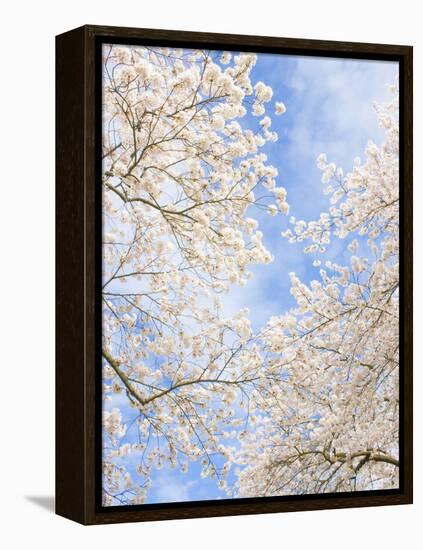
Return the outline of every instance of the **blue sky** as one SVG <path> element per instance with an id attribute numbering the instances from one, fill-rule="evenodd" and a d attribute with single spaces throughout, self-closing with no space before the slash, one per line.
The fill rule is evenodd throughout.
<path id="1" fill-rule="evenodd" d="M 296 272 L 304 282 L 319 278 L 319 269 L 312 266 L 313 256 L 303 254 L 303 244 L 290 244 L 280 234 L 287 229 L 289 217 L 293 214 L 297 219 L 314 220 L 328 208 L 328 199 L 323 193 L 320 170 L 316 167 L 316 157 L 322 152 L 326 153 L 328 160 L 343 168 L 345 172 L 351 171 L 354 157 L 363 157 L 368 139 L 380 144 L 384 134 L 378 127 L 372 103 L 390 100 L 386 85 L 397 82 L 399 64 L 392 62 L 370 61 L 260 54 L 250 77 L 253 83 L 261 80 L 273 88 L 274 96 L 267 109 L 272 121 L 271 130 L 278 131 L 279 139 L 276 143 L 268 143 L 261 150 L 267 154 L 269 163 L 277 167 L 279 174 L 277 184 L 286 188 L 290 212 L 289 216 L 271 216 L 257 209 L 247 214 L 259 220 L 266 247 L 271 251 L 275 259 L 271 265 L 252 266 L 253 277 L 244 288 L 232 288 L 223 298 L 223 313 L 230 315 L 245 307 L 250 309 L 253 329 L 257 330 L 273 315 L 281 314 L 294 305 L 290 292 L 289 272 Z M 214 480 L 200 478 L 200 464 L 191 463 L 187 475 L 165 467 L 153 473 L 151 487 L 148 493 L 147 503 L 227 498 L 217 487 Z M 330 259 L 344 264 L 346 241 L 344 247 L 338 244 L 330 246 L 328 251 L 321 259 Z M 281 117 L 274 114 L 274 101 L 283 101 L 288 110 Z M 258 128 L 260 117 L 245 116 L 241 124 Z M 134 471 L 137 458 L 131 455 L 124 460 L 130 472 Z M 121 406 L 123 413 L 128 410 L 123 403 L 115 402 L 111 406 Z M 135 431 L 128 430 L 128 441 Z"/>
<path id="2" fill-rule="evenodd" d="M 267 143 L 263 150 L 268 156 L 268 162 L 277 167 L 279 174 L 277 184 L 287 188 L 287 200 L 290 205 L 289 217 L 272 217 L 263 212 L 253 212 L 264 234 L 263 242 L 276 258 L 270 266 L 253 266 L 251 270 L 255 275 L 246 288 L 233 288 L 226 297 L 224 305 L 227 313 L 232 313 L 243 307 L 247 307 L 254 312 L 253 321 L 254 328 L 258 328 L 273 314 L 281 313 L 293 305 L 288 274 L 294 270 L 305 283 L 319 276 L 319 269 L 312 266 L 313 257 L 302 253 L 304 244 L 289 244 L 280 234 L 289 227 L 289 218 L 292 214 L 298 219 L 310 220 L 317 219 L 329 206 L 328 197 L 323 194 L 322 174 L 316 165 L 316 158 L 322 152 L 326 153 L 329 161 L 344 169 L 345 174 L 351 170 L 354 158 L 358 156 L 364 159 L 364 150 L 369 139 L 379 144 L 383 137 L 383 130 L 379 129 L 373 107 L 374 102 L 383 102 L 391 99 L 386 85 L 395 83 L 398 76 L 398 64 L 394 62 L 366 61 L 343 59 L 260 54 L 252 73 L 252 81 L 261 80 L 272 86 L 274 93 L 273 101 L 284 101 L 287 111 L 281 116 L 273 116 L 269 108 L 269 115 L 272 119 L 272 130 L 278 131 L 279 137 L 277 143 Z M 322 259 L 330 259 L 342 263 L 347 242 L 342 248 L 333 242 Z M 249 117 L 248 122 L 257 125 L 261 117 Z"/>

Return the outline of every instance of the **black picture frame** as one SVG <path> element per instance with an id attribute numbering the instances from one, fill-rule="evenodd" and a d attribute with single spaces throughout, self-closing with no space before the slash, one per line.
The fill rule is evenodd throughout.
<path id="1" fill-rule="evenodd" d="M 250 514 L 403 504 L 412 503 L 413 486 L 412 399 L 412 267 L 413 67 L 413 48 L 409 46 L 358 43 L 129 28 L 109 27 L 87 25 L 56 36 L 56 355 L 56 513 L 83 524 L 96 524 Z M 101 436 L 101 356 L 98 352 L 101 335 L 101 313 L 99 305 L 99 283 L 101 279 L 101 186 L 99 182 L 101 163 L 101 78 L 99 58 L 102 43 L 134 44 L 249 51 L 362 59 L 394 60 L 399 62 L 400 80 L 400 362 L 400 489 L 348 493 L 271 497 L 147 505 L 101 507 L 99 492 L 101 488 L 100 462 Z"/>

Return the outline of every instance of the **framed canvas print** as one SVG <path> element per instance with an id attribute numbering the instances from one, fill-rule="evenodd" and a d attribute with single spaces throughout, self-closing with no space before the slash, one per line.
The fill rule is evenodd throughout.
<path id="1" fill-rule="evenodd" d="M 90 524 L 412 503 L 412 47 L 108 27 L 86 26 L 57 36 L 57 401 L 56 491 L 57 513 L 84 524 Z"/>

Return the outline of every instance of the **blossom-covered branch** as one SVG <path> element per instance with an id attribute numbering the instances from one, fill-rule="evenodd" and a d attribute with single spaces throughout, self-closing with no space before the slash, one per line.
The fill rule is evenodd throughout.
<path id="1" fill-rule="evenodd" d="M 286 381 L 276 387 L 265 411 L 258 412 L 258 428 L 246 437 L 241 448 L 230 458 L 241 466 L 236 494 L 247 496 L 333 492 L 398 487 L 399 477 L 399 208 L 399 148 L 397 88 L 393 86 L 394 101 L 376 109 L 380 126 L 385 129 L 385 139 L 380 148 L 370 142 L 366 150 L 366 159 L 363 164 L 357 158 L 352 172 L 346 175 L 321 154 L 318 160 L 332 207 L 315 221 L 291 220 L 294 227 L 283 234 L 292 242 L 307 242 L 305 252 L 319 256 L 334 239 L 347 240 L 350 265 L 340 265 L 328 260 L 320 272 L 321 280 L 305 284 L 292 272 L 291 291 L 298 307 L 288 313 L 270 319 L 262 334 L 263 345 L 270 354 L 269 367 Z M 319 259 L 314 259 L 314 266 L 321 263 Z"/>
<path id="2" fill-rule="evenodd" d="M 252 54 L 232 55 L 228 53 L 112 45 L 103 47 L 103 362 L 104 399 L 103 480 L 105 504 L 143 503 L 153 470 L 166 464 L 187 471 L 189 460 L 201 460 L 203 473 L 222 481 L 230 466 L 226 461 L 229 453 L 221 441 L 247 419 L 250 394 L 265 392 L 267 384 L 279 384 L 265 369 L 264 357 L 251 330 L 246 310 L 228 319 L 221 313 L 220 296 L 234 284 L 245 285 L 251 275 L 248 270 L 251 264 L 272 262 L 272 256 L 263 244 L 257 221 L 248 214 L 254 207 L 274 215 L 288 212 L 285 189 L 276 185 L 277 171 L 260 151 L 264 144 L 277 139 L 268 114 L 260 120 L 255 131 L 238 121 L 249 111 L 254 116 L 265 115 L 265 106 L 272 100 L 273 90 L 262 82 L 252 83 L 249 76 L 257 58 Z M 126 469 L 124 457 L 134 454 L 138 480 Z M 278 115 L 286 109 L 281 101 L 273 107 Z M 246 412 L 236 416 L 235 407 Z"/>

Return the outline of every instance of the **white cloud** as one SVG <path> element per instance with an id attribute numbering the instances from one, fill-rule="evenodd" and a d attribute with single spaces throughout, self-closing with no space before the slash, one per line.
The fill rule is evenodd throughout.
<path id="1" fill-rule="evenodd" d="M 291 159 L 300 165 L 301 160 L 314 163 L 315 157 L 322 152 L 326 152 L 329 159 L 344 166 L 347 170 L 351 165 L 353 158 L 361 155 L 368 139 L 379 141 L 384 133 L 378 128 L 373 106 L 373 102 L 382 102 L 389 99 L 389 93 L 385 85 L 394 83 L 398 75 L 398 64 L 394 62 L 324 58 L 299 57 L 290 84 L 298 95 L 292 109 L 296 109 L 293 128 L 288 137 L 288 143 Z"/>
<path id="2" fill-rule="evenodd" d="M 154 484 L 155 501 L 164 503 L 169 502 L 180 502 L 192 500 L 190 496 L 190 489 L 198 482 L 191 480 L 184 482 L 180 481 L 168 474 L 164 474 L 162 475 L 157 475 Z"/>

